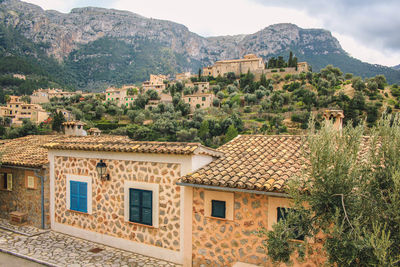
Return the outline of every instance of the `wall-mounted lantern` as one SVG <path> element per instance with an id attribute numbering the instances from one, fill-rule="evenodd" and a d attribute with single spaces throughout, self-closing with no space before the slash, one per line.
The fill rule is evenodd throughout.
<path id="1" fill-rule="evenodd" d="M 96 166 L 96 170 L 101 180 L 105 181 L 109 181 L 110 179 L 110 178 L 109 174 L 106 174 L 107 168 L 106 162 L 105 164 L 102 159 L 101 161 L 100 159 L 100 163 L 99 161 Z"/>

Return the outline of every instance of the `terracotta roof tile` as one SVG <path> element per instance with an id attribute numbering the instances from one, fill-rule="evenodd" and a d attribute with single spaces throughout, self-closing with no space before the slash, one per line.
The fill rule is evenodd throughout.
<path id="1" fill-rule="evenodd" d="M 50 142 L 54 142 L 63 138 L 65 136 L 57 135 L 31 135 L 29 136 L 7 140 L 1 140 L 0 145 L 1 163 L 4 165 L 20 166 L 31 167 L 40 167 L 48 163 L 48 156 L 47 149 L 43 148 L 42 145 Z"/>
<path id="2" fill-rule="evenodd" d="M 143 141 L 134 141 L 125 136 L 99 135 L 101 136 L 68 136 L 54 142 L 50 142 L 42 146 L 45 148 L 55 150 L 73 150 L 96 151 L 128 152 L 145 153 L 177 154 L 182 154 L 186 155 L 193 154 L 203 154 L 218 157 L 223 156 L 222 152 L 206 147 L 198 143 L 165 142 Z"/>
<path id="3" fill-rule="evenodd" d="M 300 136 L 275 136 L 253 135 L 241 135 L 217 149 L 225 154 L 224 156 L 212 162 L 206 166 L 192 174 L 186 175 L 179 180 L 184 183 L 211 185 L 254 190 L 283 192 L 285 188 L 286 181 L 292 177 L 300 174 L 302 162 L 302 156 L 303 138 Z"/>

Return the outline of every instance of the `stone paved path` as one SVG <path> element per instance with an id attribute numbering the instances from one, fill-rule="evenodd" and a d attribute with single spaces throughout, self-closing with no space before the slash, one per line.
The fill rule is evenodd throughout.
<path id="1" fill-rule="evenodd" d="M 127 266 L 134 267 L 138 266 L 151 267 L 161 266 L 166 267 L 181 266 L 172 263 L 141 255 L 110 247 L 62 234 L 51 231 L 34 236 L 26 236 L 0 229 L 0 251 L 5 252 L 22 257 L 50 266 L 89 267 L 93 266 L 116 267 L 123 267 Z M 96 253 L 88 251 L 97 247 L 102 250 Z"/>
<path id="2" fill-rule="evenodd" d="M 41 229 L 31 226 L 27 225 L 23 225 L 13 224 L 8 220 L 0 218 L 0 228 L 20 234 L 28 236 L 32 236 L 41 234 L 46 232 L 49 230 L 45 230 Z"/>

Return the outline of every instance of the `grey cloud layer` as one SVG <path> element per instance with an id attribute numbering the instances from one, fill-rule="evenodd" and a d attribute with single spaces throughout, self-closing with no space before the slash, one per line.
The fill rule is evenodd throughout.
<path id="1" fill-rule="evenodd" d="M 266 6 L 286 7 L 305 11 L 309 15 L 321 20 L 325 27 L 330 30 L 343 34 L 349 35 L 369 46 L 400 51 L 400 0 L 329 0 L 253 0 Z"/>

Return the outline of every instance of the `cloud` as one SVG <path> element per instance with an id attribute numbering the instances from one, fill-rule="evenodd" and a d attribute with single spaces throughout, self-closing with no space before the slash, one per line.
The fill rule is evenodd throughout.
<path id="1" fill-rule="evenodd" d="M 247 0 L 217 0 L 204 0 L 200 1 L 174 0 L 163 1 L 157 0 L 116 0 L 113 7 L 117 9 L 122 9 L 131 11 L 147 17 L 169 20 L 183 24 L 189 28 L 190 30 L 203 36 L 229 35 L 254 33 L 271 24 L 286 22 L 290 21 L 299 25 L 299 26 L 316 25 L 316 20 L 298 10 L 290 10 L 280 7 L 266 7 L 258 3 Z"/>
<path id="2" fill-rule="evenodd" d="M 338 0 L 334 1 L 328 0 L 304 0 L 300 2 L 296 0 L 251 0 L 269 7 L 282 7 L 301 10 L 321 21 L 324 27 L 332 31 L 338 32 L 343 35 L 351 36 L 368 47 L 374 47 L 379 49 L 399 50 L 400 46 L 400 36 L 398 33 L 400 26 L 400 18 L 399 14 L 400 6 L 400 1 L 396 0 Z"/>

